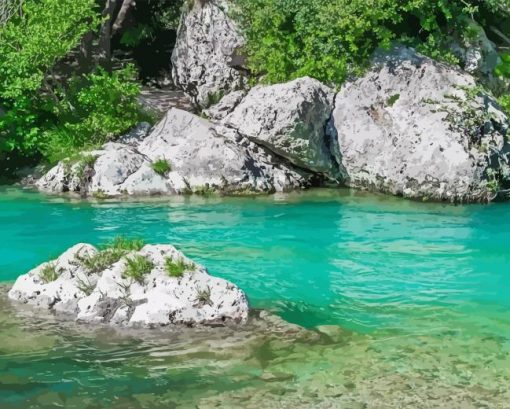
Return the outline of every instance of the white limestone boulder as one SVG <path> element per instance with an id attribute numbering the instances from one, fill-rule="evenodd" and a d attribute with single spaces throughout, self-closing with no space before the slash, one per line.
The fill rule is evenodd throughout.
<path id="1" fill-rule="evenodd" d="M 56 260 L 43 264 L 18 278 L 8 295 L 11 300 L 70 315 L 80 322 L 97 323 L 128 327 L 160 327 L 180 324 L 188 326 L 237 324 L 246 322 L 249 310 L 247 298 L 243 291 L 228 281 L 209 275 L 204 267 L 187 258 L 172 245 L 147 245 L 138 251 L 127 252 L 100 271 L 91 271 L 91 267 L 84 260 L 98 255 L 98 250 L 89 244 L 78 244 L 65 252 Z M 150 264 L 148 269 L 139 279 L 126 275 L 127 260 L 141 257 Z M 166 267 L 167 259 L 176 262 L 182 261 L 184 266 L 180 276 L 176 277 L 170 275 Z M 45 274 L 44 269 L 51 265 L 52 275 Z"/>
<path id="2" fill-rule="evenodd" d="M 188 112 L 172 108 L 151 133 L 135 145 L 110 142 L 98 150 L 84 153 L 73 163 L 62 161 L 36 182 L 36 187 L 41 191 L 54 194 L 70 192 L 85 197 L 96 197 L 100 198 L 127 195 L 147 196 L 197 193 L 246 194 L 279 192 L 304 188 L 310 185 L 315 175 L 297 168 L 268 150 L 240 136 L 236 131 L 214 123 Z M 153 166 L 157 161 L 166 161 L 167 171 L 158 173 Z"/>
<path id="3" fill-rule="evenodd" d="M 331 143 L 324 130 L 333 110 L 334 91 L 317 80 L 308 77 L 304 77 L 287 83 L 268 86 L 258 86 L 252 89 L 246 96 L 223 121 L 225 125 L 237 130 L 241 135 L 283 157 L 298 166 L 336 178 L 338 169 L 336 161 L 339 155 L 336 145 Z"/>
<path id="4" fill-rule="evenodd" d="M 474 78 L 469 74 L 421 55 L 409 48 L 397 47 L 390 52 L 378 55 L 371 70 L 362 77 L 344 85 L 336 97 L 335 106 L 330 127 L 340 149 L 342 174 L 346 175 L 345 183 L 349 186 L 416 199 L 441 200 L 455 202 L 486 202 L 504 194 L 510 180 L 509 163 L 510 146 L 507 139 L 508 119 L 491 96 L 477 90 Z"/>

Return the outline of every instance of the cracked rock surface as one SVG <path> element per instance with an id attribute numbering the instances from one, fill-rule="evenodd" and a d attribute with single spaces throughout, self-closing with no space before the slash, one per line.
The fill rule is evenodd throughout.
<path id="1" fill-rule="evenodd" d="M 362 77 L 343 86 L 336 98 L 331 126 L 337 139 L 341 157 L 341 166 L 347 175 L 345 183 L 351 187 L 360 188 L 418 199 L 443 200 L 455 202 L 484 202 L 492 200 L 507 186 L 510 180 L 508 167 L 510 148 L 506 135 L 508 128 L 508 119 L 492 97 L 476 89 L 474 79 L 471 75 L 423 56 L 409 48 L 397 47 L 391 52 L 376 56 L 372 70 Z"/>
<path id="2" fill-rule="evenodd" d="M 248 317 L 249 308 L 246 296 L 242 290 L 226 280 L 209 275 L 204 267 L 191 261 L 171 245 L 146 245 L 139 251 L 131 251 L 117 261 L 99 271 L 92 270 L 83 260 L 96 256 L 99 250 L 88 244 L 77 244 L 65 252 L 57 259 L 40 265 L 26 274 L 19 277 L 8 294 L 10 299 L 62 314 L 66 314 L 82 322 L 97 323 L 128 327 L 158 327 L 179 324 L 188 326 L 201 325 L 221 325 L 235 323 L 244 323 Z M 142 257 L 150 263 L 151 267 L 139 280 L 126 276 L 127 260 Z M 168 259 L 174 262 L 183 262 L 185 267 L 181 277 L 171 277 L 165 268 Z M 49 282 L 44 272 L 49 268 L 56 273 Z"/>

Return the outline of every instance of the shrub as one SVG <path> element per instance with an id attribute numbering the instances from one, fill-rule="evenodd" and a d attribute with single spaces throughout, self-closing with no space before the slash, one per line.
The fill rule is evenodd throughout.
<path id="1" fill-rule="evenodd" d="M 499 103 L 508 116 L 510 116 L 510 95 L 506 95 L 499 98 Z"/>
<path id="2" fill-rule="evenodd" d="M 285 81 L 307 75 L 331 85 L 340 85 L 349 75 L 361 73 L 375 48 L 388 47 L 393 40 L 399 40 L 414 46 L 434 58 L 452 63 L 459 63 L 457 59 L 448 48 L 453 35 L 462 36 L 472 35 L 470 23 L 475 17 L 485 22 L 496 21 L 501 13 L 501 8 L 495 0 L 454 0 L 450 1 L 440 0 L 256 0 L 238 0 L 233 12 L 245 33 L 247 41 L 246 50 L 249 68 L 256 75 L 263 75 L 266 81 L 272 83 Z"/>
<path id="3" fill-rule="evenodd" d="M 31 0 L 24 2 L 22 15 L 12 19 L 0 28 L 0 104 L 5 112 L 4 116 L 0 117 L 0 152 L 11 152 L 15 151 L 30 155 L 37 154 L 43 145 L 44 129 L 53 122 L 55 113 L 53 109 L 57 104 L 58 98 L 54 91 L 59 85 L 53 74 L 53 69 L 57 62 L 78 45 L 84 34 L 95 29 L 101 21 L 94 0 L 75 1 L 71 0 Z"/>
<path id="4" fill-rule="evenodd" d="M 141 121 L 152 121 L 150 115 L 142 110 L 137 98 L 141 89 L 136 80 L 136 72 L 133 66 L 129 65 L 122 69 L 109 73 L 101 69 L 93 73 L 72 80 L 67 90 L 61 93 L 59 102 L 55 109 L 56 120 L 50 128 L 44 132 L 44 142 L 41 148 L 44 155 L 52 163 L 57 161 L 67 156 L 72 152 L 86 148 L 91 149 L 96 148 L 127 131 Z"/>
<path id="5" fill-rule="evenodd" d="M 152 269 L 154 268 L 154 264 L 146 257 L 141 255 L 137 255 L 132 258 L 126 258 L 126 266 L 122 276 L 125 279 L 130 278 L 140 283 L 143 282 L 145 275 L 149 274 Z"/>
<path id="6" fill-rule="evenodd" d="M 175 261 L 171 258 L 166 258 L 165 263 L 165 268 L 167 273 L 170 277 L 179 278 L 183 276 L 184 272 L 189 271 L 194 271 L 196 266 L 192 263 L 188 263 L 181 259 Z"/>
<path id="7" fill-rule="evenodd" d="M 43 155 L 51 164 L 81 150 L 97 147 L 123 133 L 144 119 L 152 122 L 151 116 L 143 111 L 137 99 L 141 87 L 136 81 L 137 73 L 132 65 L 110 73 L 99 68 L 89 73 L 72 76 L 66 65 L 66 73 L 61 72 L 62 59 L 79 45 L 82 38 L 86 33 L 95 31 L 101 23 L 101 17 L 95 0 L 26 0 L 21 15 L 12 19 L 0 29 L 0 105 L 5 114 L 0 116 L 0 157 L 14 155 L 20 158 L 38 158 Z"/>
<path id="8" fill-rule="evenodd" d="M 162 176 L 164 176 L 169 172 L 172 170 L 170 163 L 167 160 L 163 159 L 159 159 L 157 160 L 151 164 L 152 169 L 158 174 Z"/>
<path id="9" fill-rule="evenodd" d="M 51 263 L 47 263 L 41 270 L 39 274 L 40 277 L 44 283 L 49 283 L 54 281 L 58 279 L 59 275 L 57 271 L 56 272 L 56 268 L 55 264 Z"/>

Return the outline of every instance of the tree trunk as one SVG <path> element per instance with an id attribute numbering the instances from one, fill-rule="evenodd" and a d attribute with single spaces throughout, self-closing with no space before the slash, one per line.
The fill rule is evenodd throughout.
<path id="1" fill-rule="evenodd" d="M 99 41 L 99 63 L 102 67 L 108 71 L 112 71 L 112 52 L 111 47 L 112 29 L 112 25 L 113 19 L 117 4 L 117 0 L 106 0 L 105 8 L 103 9 L 102 16 L 104 20 L 100 30 Z"/>
<path id="2" fill-rule="evenodd" d="M 79 61 L 79 68 L 80 72 L 88 72 L 91 67 L 92 67 L 93 63 L 93 48 L 94 32 L 87 32 L 83 37 L 80 44 Z"/>

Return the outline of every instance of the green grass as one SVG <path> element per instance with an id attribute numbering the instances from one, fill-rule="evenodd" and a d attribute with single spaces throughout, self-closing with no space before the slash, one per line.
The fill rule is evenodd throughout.
<path id="1" fill-rule="evenodd" d="M 78 165 L 76 170 L 77 176 L 81 178 L 83 176 L 84 172 L 87 168 L 93 168 L 97 160 L 97 156 L 90 154 L 76 153 L 64 159 L 63 162 L 65 168 L 69 172 L 74 165 Z"/>
<path id="2" fill-rule="evenodd" d="M 97 200 L 104 200 L 109 198 L 109 195 L 107 194 L 103 191 L 101 190 L 97 190 L 99 191 L 95 191 L 92 193 L 92 197 Z"/>
<path id="3" fill-rule="evenodd" d="M 149 274 L 154 267 L 154 264 L 145 256 L 137 255 L 132 258 L 126 258 L 126 266 L 122 276 L 125 280 L 126 279 L 130 278 L 140 283 L 142 283 L 144 279 L 145 275 Z"/>
<path id="4" fill-rule="evenodd" d="M 202 290 L 198 289 L 197 290 L 196 302 L 200 304 L 201 305 L 212 305 L 211 294 L 211 290 L 209 286 L 206 287 L 206 288 Z"/>
<path id="5" fill-rule="evenodd" d="M 39 274 L 40 278 L 42 279 L 44 283 L 49 283 L 54 281 L 58 279 L 59 275 L 56 270 L 56 266 L 52 263 L 47 263 L 42 269 Z"/>
<path id="6" fill-rule="evenodd" d="M 400 96 L 400 94 L 395 94 L 391 96 L 387 99 L 387 106 L 391 107 L 399 100 Z"/>
<path id="7" fill-rule="evenodd" d="M 165 268 L 167 273 L 170 277 L 179 278 L 183 276 L 185 271 L 194 271 L 196 267 L 193 263 L 188 263 L 181 259 L 175 261 L 171 258 L 166 258 L 165 263 Z"/>
<path id="8" fill-rule="evenodd" d="M 77 277 L 77 288 L 81 291 L 87 296 L 89 296 L 93 291 L 95 287 L 86 277 L 83 279 Z"/>
<path id="9" fill-rule="evenodd" d="M 142 239 L 134 238 L 127 238 L 123 236 L 116 236 L 113 240 L 109 242 L 105 245 L 105 249 L 111 249 L 129 251 L 140 251 L 144 247 L 145 243 Z"/>
<path id="10" fill-rule="evenodd" d="M 101 272 L 120 260 L 124 256 L 131 251 L 138 251 L 142 249 L 145 244 L 143 240 L 139 239 L 131 239 L 121 236 L 117 236 L 116 238 L 101 247 L 101 251 L 93 255 L 84 257 L 77 257 L 77 261 L 86 269 L 88 273 L 94 273 Z"/>
<path id="11" fill-rule="evenodd" d="M 207 197 L 210 196 L 214 195 L 217 193 L 215 189 L 208 184 L 206 184 L 204 185 L 195 187 L 193 191 L 194 194 Z"/>
<path id="12" fill-rule="evenodd" d="M 97 273 L 102 271 L 108 268 L 112 265 L 120 260 L 127 252 L 123 250 L 113 249 L 107 249 L 99 252 L 93 255 L 84 257 L 77 257 L 78 262 L 83 266 L 88 273 Z"/>
<path id="13" fill-rule="evenodd" d="M 163 159 L 158 159 L 151 164 L 152 169 L 158 174 L 162 176 L 164 176 L 169 172 L 172 170 L 170 163 L 167 160 Z"/>

